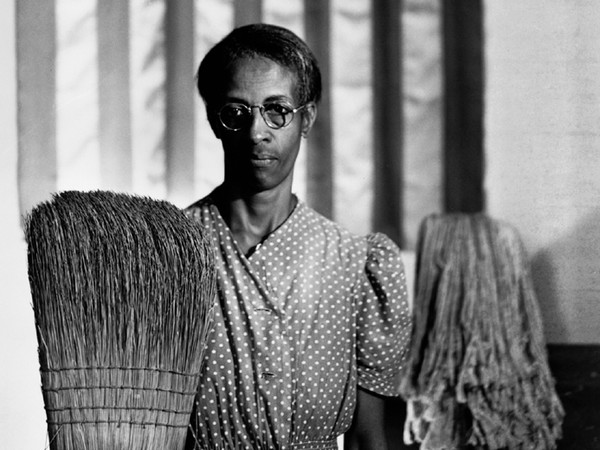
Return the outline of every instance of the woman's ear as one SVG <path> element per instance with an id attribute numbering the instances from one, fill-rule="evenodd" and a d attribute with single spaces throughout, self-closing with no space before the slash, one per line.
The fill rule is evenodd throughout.
<path id="1" fill-rule="evenodd" d="M 302 127 L 301 131 L 302 137 L 306 138 L 308 135 L 316 119 L 317 115 L 317 105 L 313 102 L 309 102 L 303 110 L 302 113 Z"/>

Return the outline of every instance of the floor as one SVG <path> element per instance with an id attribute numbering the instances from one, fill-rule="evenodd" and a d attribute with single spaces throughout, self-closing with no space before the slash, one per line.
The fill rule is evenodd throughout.
<path id="1" fill-rule="evenodd" d="M 552 373 L 556 381 L 556 389 L 565 410 L 566 415 L 563 424 L 563 437 L 559 442 L 557 450 L 600 450 L 600 346 L 574 345 L 550 345 L 548 349 L 549 362 Z M 387 428 L 389 433 L 390 450 L 403 449 L 418 450 L 418 445 L 406 446 L 402 444 L 402 425 L 404 421 L 404 410 L 403 405 L 400 401 L 390 403 L 390 421 Z"/>

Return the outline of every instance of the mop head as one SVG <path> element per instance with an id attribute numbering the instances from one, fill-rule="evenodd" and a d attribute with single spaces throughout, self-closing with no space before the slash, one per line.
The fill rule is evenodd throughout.
<path id="1" fill-rule="evenodd" d="M 430 215 L 421 224 L 417 253 L 417 265 L 412 356 L 403 385 L 403 394 L 409 403 L 404 438 L 407 443 L 421 442 L 421 450 L 458 449 L 467 446 L 491 449 L 554 449 L 560 436 L 564 412 L 556 393 L 554 382 L 549 370 L 540 314 L 529 271 L 529 262 L 517 232 L 511 227 L 481 214 Z"/>
<path id="2" fill-rule="evenodd" d="M 25 231 L 28 248 L 28 269 L 37 333 L 43 396 L 46 411 L 50 449 L 62 450 L 170 450 L 183 449 L 199 377 L 215 293 L 215 276 L 210 247 L 200 227 L 185 217 L 184 213 L 169 203 L 146 198 L 100 191 L 86 193 L 72 191 L 55 195 L 53 199 L 36 207 L 26 219 Z"/>

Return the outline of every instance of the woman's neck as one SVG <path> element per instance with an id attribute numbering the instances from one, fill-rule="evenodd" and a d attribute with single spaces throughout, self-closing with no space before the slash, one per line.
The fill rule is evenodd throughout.
<path id="1" fill-rule="evenodd" d="M 245 254 L 249 253 L 270 234 L 284 223 L 294 209 L 297 203 L 297 198 L 288 190 L 276 190 L 260 192 L 247 196 L 236 194 L 234 190 L 228 189 L 227 185 L 221 185 L 215 198 L 215 203 L 221 215 L 230 229 L 237 243 Z"/>

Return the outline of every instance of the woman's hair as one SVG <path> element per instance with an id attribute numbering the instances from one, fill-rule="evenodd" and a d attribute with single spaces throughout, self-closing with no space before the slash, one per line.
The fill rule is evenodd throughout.
<path id="1" fill-rule="evenodd" d="M 321 94 L 321 75 L 316 58 L 305 42 L 292 32 L 287 29 L 278 26 L 266 24 L 253 24 L 240 27 L 235 29 L 213 47 L 206 55 L 200 64 L 197 74 L 197 88 L 208 110 L 216 108 L 226 88 L 225 84 L 231 79 L 233 65 L 239 60 L 254 57 L 265 57 L 290 70 L 297 78 L 295 97 L 300 105 L 311 101 L 319 102 Z"/>

